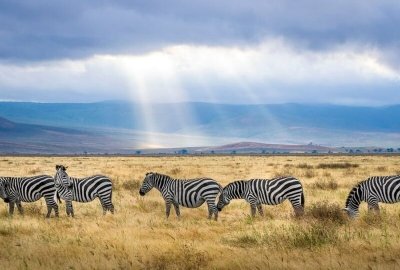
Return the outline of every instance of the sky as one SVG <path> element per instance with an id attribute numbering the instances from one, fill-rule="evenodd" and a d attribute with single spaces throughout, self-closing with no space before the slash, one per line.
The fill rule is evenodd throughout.
<path id="1" fill-rule="evenodd" d="M 327 103 L 366 106 L 400 104 L 400 0 L 370 0 L 267 1 L 263 0 L 245 1 L 238 0 L 220 1 L 211 0 L 131 1 L 92 1 L 74 0 L 66 1 L 44 0 L 0 0 L 0 100 L 51 102 L 92 102 L 108 100 L 125 100 L 144 103 L 196 101 L 222 103 Z"/>

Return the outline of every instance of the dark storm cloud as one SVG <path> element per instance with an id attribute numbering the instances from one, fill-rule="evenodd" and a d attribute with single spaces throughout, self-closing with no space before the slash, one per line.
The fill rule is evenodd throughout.
<path id="1" fill-rule="evenodd" d="M 20 1 L 0 1 L 0 58 L 4 60 L 16 60 L 23 61 L 89 57 L 95 54 L 103 54 L 136 53 L 155 49 L 174 44 L 182 44 L 221 45 L 225 46 L 246 45 L 257 43 L 266 38 L 281 37 L 294 44 L 317 50 L 348 43 L 359 43 L 381 48 L 394 54 L 398 54 L 400 31 L 400 2 L 396 0 L 392 1 L 265 1 L 243 1 L 239 0 L 221 1 L 208 0 L 190 1 L 179 0 L 165 1 L 87 1 L 77 0 L 65 1 L 43 0 L 24 0 Z M 398 62 L 395 57 L 386 57 L 393 66 Z"/>

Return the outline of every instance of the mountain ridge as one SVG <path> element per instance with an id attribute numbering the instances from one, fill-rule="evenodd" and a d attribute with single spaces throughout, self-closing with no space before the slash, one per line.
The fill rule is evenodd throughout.
<path id="1" fill-rule="evenodd" d="M 117 101 L 105 101 L 90 103 L 45 103 L 23 102 L 0 102 L 0 117 L 7 118 L 9 122 L 3 121 L 3 126 L 11 125 L 19 122 L 26 126 L 19 126 L 21 130 L 25 129 L 35 131 L 37 125 L 51 127 L 69 129 L 77 131 L 93 132 L 97 137 L 106 136 L 111 141 L 119 143 L 134 141 L 134 147 L 140 147 L 146 145 L 160 145 L 164 147 L 185 147 L 207 145 L 221 145 L 233 142 L 253 141 L 258 142 L 269 142 L 275 144 L 299 144 L 306 145 L 311 142 L 321 145 L 332 146 L 399 146 L 400 136 L 400 105 L 395 105 L 375 107 L 322 104 L 224 104 L 200 102 L 191 102 L 148 104 L 139 104 Z M 162 143 L 159 143 L 159 134 L 163 136 Z M 180 138 L 187 138 L 183 142 Z"/>

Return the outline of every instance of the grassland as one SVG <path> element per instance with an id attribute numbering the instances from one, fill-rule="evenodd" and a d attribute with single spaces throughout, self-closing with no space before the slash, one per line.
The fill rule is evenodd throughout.
<path id="1" fill-rule="evenodd" d="M 74 203 L 76 218 L 66 218 L 65 204 L 61 204 L 61 213 L 59 218 L 44 219 L 45 207 L 44 201 L 24 205 L 26 212 L 23 217 L 16 213 L 13 218 L 8 217 L 6 203 L 0 203 L 0 269 L 255 269 L 400 269 L 400 204 L 382 205 L 380 217 L 368 214 L 363 203 L 360 219 L 348 220 L 340 210 L 351 187 L 359 181 L 373 175 L 383 175 L 400 174 L 400 157 L 368 156 L 278 156 L 256 157 L 228 156 L 219 157 L 0 157 L 0 176 L 21 176 L 43 174 L 55 175 L 55 164 L 67 164 L 70 176 L 81 177 L 98 173 L 110 176 L 114 183 L 113 199 L 116 209 L 116 214 L 103 216 L 99 201 L 86 204 Z M 300 179 L 304 185 L 306 202 L 306 215 L 296 219 L 288 201 L 279 206 L 265 206 L 266 217 L 249 218 L 249 205 L 242 201 L 234 201 L 221 212 L 217 222 L 206 220 L 207 212 L 205 204 L 197 209 L 181 208 L 182 217 L 179 221 L 173 212 L 167 221 L 164 212 L 164 203 L 158 191 L 154 190 L 144 197 L 139 197 L 138 190 L 144 174 L 149 171 L 164 173 L 180 178 L 203 176 L 212 177 L 224 185 L 235 179 L 268 178 L 284 175 L 292 175 Z"/>

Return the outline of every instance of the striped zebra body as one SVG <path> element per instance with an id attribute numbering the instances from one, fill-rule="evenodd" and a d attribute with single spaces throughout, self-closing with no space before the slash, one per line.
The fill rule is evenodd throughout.
<path id="1" fill-rule="evenodd" d="M 358 214 L 360 202 L 367 202 L 369 211 L 373 210 L 379 213 L 379 203 L 396 203 L 400 201 L 400 175 L 394 175 L 392 176 L 377 176 L 371 177 L 357 184 L 350 192 L 347 198 L 346 203 L 344 210 L 352 217 L 356 217 Z"/>
<path id="2" fill-rule="evenodd" d="M 0 177 L 0 195 L 4 200 L 4 201 L 9 203 L 9 212 L 11 216 L 14 212 L 14 208 L 16 203 L 19 212 L 23 215 L 23 210 L 21 202 L 34 202 L 38 200 L 43 197 L 45 200 L 47 207 L 47 212 L 46 217 L 49 218 L 53 208 L 57 217 L 59 213 L 58 210 L 58 206 L 54 197 L 56 190 L 52 176 L 42 175 L 39 176 L 27 177 Z"/>
<path id="3" fill-rule="evenodd" d="M 175 211 L 178 217 L 180 217 L 180 213 L 179 206 L 182 206 L 190 208 L 196 208 L 200 206 L 205 202 L 208 204 L 208 218 L 211 219 L 213 214 L 216 221 L 218 218 L 218 212 L 215 204 L 216 198 L 223 188 L 214 180 L 209 178 L 187 179 L 182 180 L 180 179 L 174 179 L 166 175 L 155 173 L 147 173 L 139 192 L 142 197 L 154 187 L 159 190 L 166 203 L 166 216 L 169 217 L 170 213 L 171 204 L 174 205 Z"/>
<path id="4" fill-rule="evenodd" d="M 75 201 L 84 203 L 93 201 L 95 198 L 99 198 L 101 204 L 103 209 L 103 215 L 108 211 L 114 214 L 114 207 L 112 203 L 112 182 L 108 177 L 101 175 L 96 175 L 84 178 L 77 178 L 69 177 L 66 171 L 66 167 L 57 164 L 56 168 L 57 172 L 55 178 L 55 184 L 57 191 L 57 195 L 62 199 L 66 201 L 66 211 L 68 216 L 70 215 L 74 216 L 74 209 L 73 211 L 72 201 Z"/>
<path id="5" fill-rule="evenodd" d="M 220 212 L 232 199 L 245 199 L 250 204 L 251 210 L 251 215 L 254 217 L 256 213 L 256 209 L 258 209 L 260 215 L 263 215 L 262 204 L 271 205 L 276 205 L 281 203 L 287 199 L 289 200 L 293 207 L 296 215 L 302 215 L 304 212 L 304 192 L 300 181 L 293 177 L 279 177 L 269 180 L 263 179 L 239 180 L 228 184 L 223 190 L 219 198 L 217 207 Z"/>

